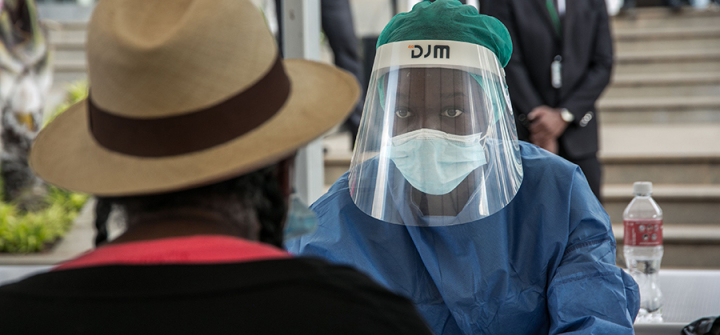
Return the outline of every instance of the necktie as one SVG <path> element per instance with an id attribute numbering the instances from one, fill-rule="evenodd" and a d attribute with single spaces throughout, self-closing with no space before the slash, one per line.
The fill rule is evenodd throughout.
<path id="1" fill-rule="evenodd" d="M 546 6 L 548 11 L 556 33 L 559 37 L 561 34 L 561 24 L 560 19 L 553 0 L 546 0 Z"/>

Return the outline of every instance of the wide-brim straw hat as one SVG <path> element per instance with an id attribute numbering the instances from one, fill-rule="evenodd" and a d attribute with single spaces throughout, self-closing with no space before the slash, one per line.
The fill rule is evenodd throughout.
<path id="1" fill-rule="evenodd" d="M 114 0 L 98 2 L 88 27 L 87 54 L 91 97 L 67 109 L 39 133 L 32 148 L 29 161 L 38 176 L 48 182 L 67 189 L 105 196 L 122 196 L 170 192 L 214 183 L 247 173 L 279 161 L 343 121 L 357 101 L 359 88 L 355 77 L 333 66 L 305 60 L 280 60 L 275 40 L 267 28 L 261 13 L 248 1 L 242 0 Z"/>

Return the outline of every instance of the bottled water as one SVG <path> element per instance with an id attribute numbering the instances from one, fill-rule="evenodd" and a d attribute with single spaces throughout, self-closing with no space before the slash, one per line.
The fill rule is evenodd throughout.
<path id="1" fill-rule="evenodd" d="M 636 182 L 633 186 L 634 198 L 626 208 L 623 215 L 624 221 L 624 242 L 623 251 L 628 271 L 639 285 L 641 302 L 639 313 L 636 320 L 637 323 L 651 323 L 662 322 L 662 315 L 663 297 L 659 285 L 658 273 L 663 255 L 663 244 L 662 211 L 655 201 L 651 198 L 652 188 L 652 182 Z"/>

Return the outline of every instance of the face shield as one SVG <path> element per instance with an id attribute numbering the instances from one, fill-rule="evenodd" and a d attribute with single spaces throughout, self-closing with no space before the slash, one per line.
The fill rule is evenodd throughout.
<path id="1" fill-rule="evenodd" d="M 352 199 L 363 212 L 377 219 L 391 223 L 418 226 L 445 226 L 472 222 L 496 213 L 513 199 L 522 182 L 522 168 L 518 140 L 502 67 L 493 52 L 477 44 L 452 41 L 420 40 L 389 43 L 378 47 L 362 120 L 350 168 L 349 188 Z"/>

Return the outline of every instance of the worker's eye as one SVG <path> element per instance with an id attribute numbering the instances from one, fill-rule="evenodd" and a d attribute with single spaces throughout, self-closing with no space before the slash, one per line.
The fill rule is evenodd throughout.
<path id="1" fill-rule="evenodd" d="M 396 109 L 395 113 L 398 118 L 403 119 L 410 117 L 413 114 L 406 108 L 400 107 Z"/>
<path id="2" fill-rule="evenodd" d="M 447 108 L 443 110 L 441 114 L 442 116 L 451 118 L 455 118 L 463 114 L 463 111 L 459 109 L 453 108 Z"/>

